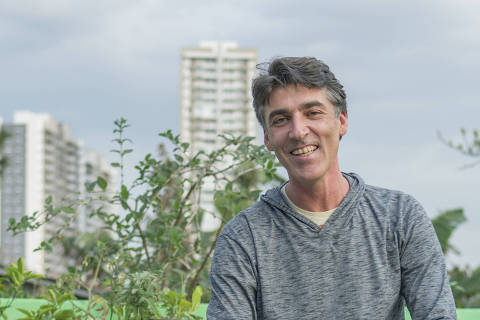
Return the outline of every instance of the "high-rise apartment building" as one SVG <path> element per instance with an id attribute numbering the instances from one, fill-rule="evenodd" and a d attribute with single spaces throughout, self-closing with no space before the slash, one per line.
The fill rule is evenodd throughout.
<path id="1" fill-rule="evenodd" d="M 63 273 L 70 261 L 64 254 L 63 248 L 57 244 L 50 253 L 42 250 L 33 252 L 41 243 L 52 236 L 65 221 L 58 217 L 53 219 L 35 231 L 20 234 L 15 236 L 5 231 L 10 218 L 14 218 L 18 221 L 22 216 L 44 211 L 45 198 L 51 196 L 53 205 L 73 205 L 82 194 L 86 177 L 87 163 L 91 166 L 97 166 L 97 162 L 88 159 L 81 142 L 71 137 L 68 127 L 58 122 L 52 117 L 47 114 L 39 114 L 26 111 L 14 112 L 14 123 L 2 125 L 9 135 L 5 142 L 4 153 L 8 160 L 8 164 L 4 170 L 1 189 L 0 218 L 2 233 L 0 237 L 0 263 L 4 265 L 15 261 L 20 257 L 24 258 L 26 268 L 35 272 L 55 277 Z M 86 213 L 80 212 L 73 226 L 73 230 L 79 229 L 87 232 Z M 108 171 L 109 175 L 113 176 L 112 171 L 105 168 L 95 169 L 89 170 Z"/>
<path id="2" fill-rule="evenodd" d="M 239 48 L 235 42 L 201 42 L 199 47 L 190 47 L 182 49 L 181 66 L 180 126 L 181 140 L 190 143 L 192 153 L 202 150 L 208 152 L 222 145 L 222 141 L 217 135 L 227 133 L 238 135 L 240 134 L 257 137 L 258 127 L 253 108 L 250 90 L 252 81 L 256 73 L 256 67 L 258 56 L 256 49 Z M 205 181 L 200 198 L 202 207 L 209 213 L 204 218 L 202 225 L 205 230 L 212 230 L 218 226 L 218 222 L 214 217 L 213 194 L 214 186 L 212 181 Z"/>

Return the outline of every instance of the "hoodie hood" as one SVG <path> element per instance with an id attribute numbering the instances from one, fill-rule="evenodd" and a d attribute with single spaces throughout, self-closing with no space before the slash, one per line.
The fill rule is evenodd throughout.
<path id="1" fill-rule="evenodd" d="M 349 191 L 322 228 L 309 219 L 298 213 L 290 207 L 287 201 L 280 190 L 288 181 L 275 188 L 268 190 L 261 198 L 261 200 L 278 209 L 284 214 L 286 214 L 294 218 L 307 225 L 309 228 L 319 232 L 331 234 L 335 233 L 339 228 L 344 230 L 350 221 L 357 203 L 361 197 L 365 189 L 365 184 L 361 177 L 354 173 L 342 173 L 349 183 Z"/>

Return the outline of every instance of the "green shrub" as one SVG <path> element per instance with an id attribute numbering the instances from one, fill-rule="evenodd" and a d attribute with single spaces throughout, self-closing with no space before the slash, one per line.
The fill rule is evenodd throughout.
<path id="1" fill-rule="evenodd" d="M 257 146 L 252 143 L 253 138 L 223 135 L 224 145 L 217 150 L 207 153 L 202 151 L 192 154 L 187 143 L 183 143 L 169 131 L 159 134 L 172 145 L 172 156 L 164 152 L 157 157 L 148 154 L 135 166 L 136 177 L 129 186 L 124 183 L 125 156 L 133 151 L 126 146 L 131 142 L 124 136 L 128 123 L 123 118 L 115 121 L 116 147 L 113 151 L 119 155 L 119 161 L 111 164 L 121 170 L 121 186 L 116 194 L 108 194 L 107 181 L 101 177 L 86 184 L 87 197 L 76 196 L 56 203 L 50 196 L 45 201 L 43 210 L 9 223 L 9 230 L 15 233 L 31 231 L 52 220 L 62 216 L 65 222 L 52 237 L 42 242 L 39 250 L 51 250 L 53 245 L 64 243 L 76 261 L 51 289 L 47 304 L 35 312 L 25 311 L 26 319 L 43 319 L 40 313 L 47 309 L 49 318 L 70 319 L 96 319 L 91 311 L 101 312 L 101 319 L 114 316 L 118 319 L 161 319 L 165 318 L 196 319 L 195 313 L 202 296 L 208 300 L 207 275 L 211 256 L 221 229 L 235 214 L 257 201 L 260 184 L 279 178 L 275 173 L 277 165 L 273 156 L 262 146 Z M 206 179 L 212 179 L 217 188 L 214 197 L 220 223 L 219 229 L 212 232 L 202 232 L 200 225 L 204 211 L 198 201 L 198 195 Z M 72 232 L 71 225 L 78 215 L 82 206 L 90 209 L 89 217 L 101 219 L 104 232 L 78 235 Z M 85 290 L 88 294 L 89 302 L 86 308 L 73 304 L 71 309 L 59 311 L 65 299 L 72 297 L 75 289 Z M 100 203 L 116 205 L 116 212 L 108 212 Z"/>

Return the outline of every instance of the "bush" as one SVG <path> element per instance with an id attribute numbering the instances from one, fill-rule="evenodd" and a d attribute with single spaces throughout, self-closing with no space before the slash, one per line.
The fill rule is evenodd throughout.
<path id="1" fill-rule="evenodd" d="M 259 185 L 278 178 L 275 172 L 277 166 L 274 156 L 263 147 L 252 144 L 253 138 L 223 135 L 224 145 L 215 151 L 191 153 L 187 143 L 183 143 L 169 131 L 159 134 L 173 145 L 172 157 L 164 153 L 157 157 L 147 154 L 135 167 L 137 176 L 130 185 L 125 185 L 123 177 L 125 156 L 133 150 L 126 147 L 131 141 L 123 136 L 128 125 L 126 119 L 115 120 L 116 147 L 113 151 L 119 155 L 119 161 L 111 164 L 121 170 L 121 186 L 115 194 L 108 194 L 107 181 L 101 177 L 86 184 L 87 196 L 76 197 L 76 203 L 66 202 L 55 204 L 51 197 L 45 199 L 44 210 L 9 223 L 9 230 L 15 233 L 31 231 L 52 220 L 63 216 L 66 222 L 52 237 L 42 242 L 39 250 L 51 250 L 52 246 L 62 242 L 69 247 L 69 254 L 76 256 L 76 261 L 49 291 L 48 303 L 35 312 L 25 312 L 26 319 L 39 319 L 43 316 L 58 319 L 96 319 L 91 310 L 100 311 L 102 320 L 111 314 L 120 319 L 161 319 L 165 318 L 198 319 L 193 313 L 198 306 L 202 295 L 208 299 L 207 276 L 211 256 L 221 229 L 233 216 L 256 201 L 260 193 Z M 211 232 L 202 232 L 200 225 L 205 211 L 198 201 L 198 195 L 206 179 L 210 179 L 216 187 L 214 202 L 220 222 L 218 230 Z M 90 209 L 89 218 L 101 220 L 104 232 L 80 235 L 73 235 L 71 225 L 78 215 L 82 206 Z M 70 311 L 59 311 L 63 302 L 71 298 L 76 289 L 84 289 L 88 294 L 89 301 L 86 309 L 74 304 Z M 118 210 L 109 213 L 99 203 L 114 204 Z M 10 287 L 20 290 L 23 283 L 10 283 Z M 83 243 L 80 247 L 71 244 Z"/>

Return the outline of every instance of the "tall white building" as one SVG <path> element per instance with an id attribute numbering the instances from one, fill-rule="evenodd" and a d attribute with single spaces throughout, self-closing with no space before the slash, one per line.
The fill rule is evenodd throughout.
<path id="1" fill-rule="evenodd" d="M 181 140 L 190 143 L 192 153 L 202 150 L 209 152 L 222 145 L 222 141 L 217 135 L 224 133 L 239 134 L 257 137 L 258 127 L 254 111 L 252 107 L 251 88 L 252 80 L 256 74 L 256 67 L 258 56 L 256 49 L 239 48 L 235 42 L 200 42 L 199 47 L 187 47 L 182 50 L 181 65 L 180 129 Z M 212 181 L 206 181 L 200 196 L 202 206 L 207 212 L 214 213 L 213 198 L 214 185 Z M 211 230 L 217 227 L 218 223 L 213 214 L 207 214 L 202 222 L 203 230 Z"/>
<path id="2" fill-rule="evenodd" d="M 2 233 L 0 239 L 0 262 L 4 265 L 15 261 L 20 257 L 24 258 L 26 268 L 35 272 L 55 277 L 63 273 L 70 261 L 65 257 L 62 246 L 53 246 L 52 252 L 46 252 L 42 250 L 34 252 L 41 242 L 50 238 L 65 221 L 58 217 L 53 219 L 35 231 L 24 233 L 14 236 L 9 232 L 5 232 L 9 219 L 14 218 L 18 221 L 22 216 L 44 211 L 45 198 L 52 196 L 52 205 L 73 205 L 84 190 L 86 158 L 82 143 L 71 137 L 68 127 L 58 122 L 48 114 L 40 114 L 27 111 L 14 112 L 14 122 L 10 124 L 4 124 L 4 128 L 10 134 L 5 143 L 4 153 L 8 160 L 8 164 L 4 172 L 1 191 L 0 218 Z M 73 225 L 73 229 L 81 229 L 80 225 L 86 226 L 80 222 L 85 219 L 83 211 Z"/>

